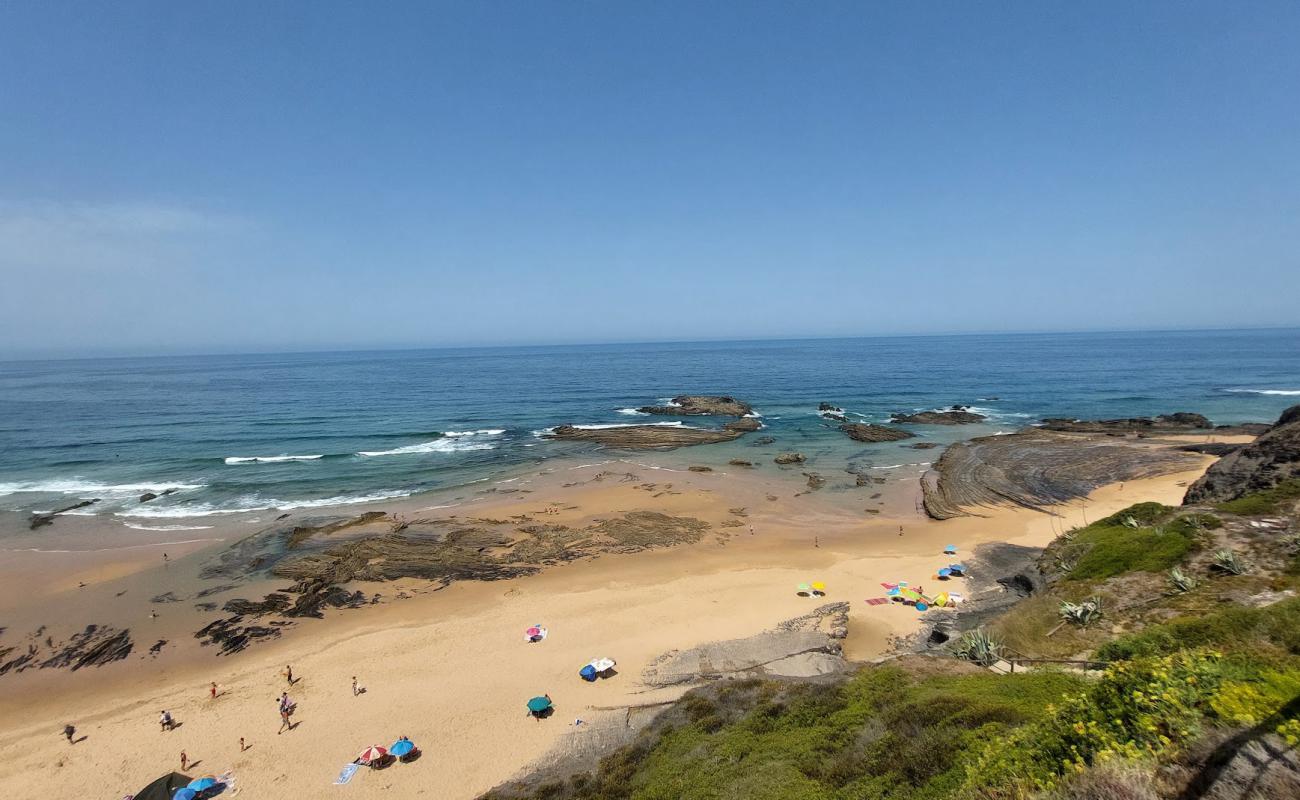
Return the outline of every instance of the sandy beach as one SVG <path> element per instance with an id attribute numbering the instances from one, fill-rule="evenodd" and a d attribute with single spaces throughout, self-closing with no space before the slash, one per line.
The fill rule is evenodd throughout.
<path id="1" fill-rule="evenodd" d="M 588 558 L 510 580 L 457 582 L 445 589 L 413 579 L 361 587 L 390 601 L 294 624 L 283 637 L 222 658 L 197 645 L 191 634 L 204 618 L 190 603 L 149 603 L 157 593 L 193 590 L 199 565 L 226 545 L 233 523 L 175 538 L 200 540 L 170 547 L 165 567 L 155 547 L 66 554 L 10 552 L 5 572 L 44 575 L 3 598 L 9 645 L 27 625 L 62 621 L 131 619 L 139 653 L 154 637 L 170 642 L 155 659 L 145 656 L 82 671 L 36 670 L 0 677 L 0 780 L 4 796 L 83 797 L 87 786 L 105 786 L 102 796 L 120 798 L 179 765 L 185 750 L 191 775 L 231 773 L 233 796 L 280 798 L 336 791 L 360 799 L 387 795 L 472 798 L 564 746 L 609 710 L 670 700 L 688 687 L 649 690 L 639 681 L 642 669 L 666 651 L 756 634 L 809 611 L 819 602 L 794 593 L 799 582 L 823 580 L 830 600 L 851 602 L 845 657 L 866 662 L 889 651 L 891 639 L 917 630 L 921 614 L 901 605 L 867 606 L 882 581 L 925 582 L 943 562 L 942 547 L 954 543 L 962 553 L 985 541 L 1043 546 L 1061 530 L 1147 499 L 1174 504 L 1211 458 L 1194 470 L 1102 487 L 1084 500 L 1042 512 L 1007 508 L 938 523 L 916 514 L 916 475 L 898 475 L 881 486 L 800 491 L 805 480 L 797 471 L 667 472 L 656 462 L 573 465 L 444 504 L 417 497 L 384 508 L 399 514 L 545 515 L 548 521 L 573 525 L 637 509 L 697 518 L 713 526 L 701 542 L 666 549 Z M 416 762 L 357 774 L 345 788 L 330 786 L 342 768 L 369 744 L 388 745 L 402 734 L 416 741 L 424 755 Z M 580 666 L 602 655 L 618 659 L 618 675 L 589 685 L 577 678 Z M 294 729 L 277 735 L 276 700 L 285 689 L 298 704 Z M 524 713 L 528 697 L 549 692 L 557 713 L 538 723 Z M 550 637 L 537 645 L 523 642 L 523 629 L 536 622 L 549 628 Z M 166 708 L 181 726 L 161 733 L 156 718 Z M 66 723 L 77 725 L 79 742 L 70 746 L 59 734 Z M 261 596 L 248 584 L 215 598 Z M 280 673 L 291 664 L 297 682 L 289 688 Z M 210 681 L 218 682 L 220 695 L 209 698 Z M 366 692 L 353 696 L 352 676 Z"/>

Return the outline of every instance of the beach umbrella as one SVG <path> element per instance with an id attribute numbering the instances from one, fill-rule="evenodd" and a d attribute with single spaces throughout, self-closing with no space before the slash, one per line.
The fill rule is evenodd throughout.
<path id="1" fill-rule="evenodd" d="M 405 757 L 415 750 L 415 744 L 409 740 L 402 739 L 394 743 L 389 750 L 392 755 L 400 757 Z"/>
<path id="2" fill-rule="evenodd" d="M 546 638 L 548 634 L 547 629 L 539 625 L 535 625 L 526 629 L 525 634 L 525 640 L 529 642 L 533 642 L 542 640 Z"/>
<path id="3" fill-rule="evenodd" d="M 194 800 L 198 793 L 194 790 L 188 787 L 183 787 L 176 790 L 176 791 L 172 796 L 172 800 Z"/>
<path id="4" fill-rule="evenodd" d="M 802 594 L 810 594 L 812 590 L 811 584 L 805 583 L 800 583 L 797 588 L 797 593 Z"/>
<path id="5" fill-rule="evenodd" d="M 917 611 L 926 611 L 928 608 L 928 604 L 924 602 L 918 602 L 914 605 Z"/>
<path id="6" fill-rule="evenodd" d="M 598 672 L 592 664 L 588 664 L 581 667 L 579 674 L 582 679 L 588 682 L 592 682 L 596 681 Z"/>
<path id="7" fill-rule="evenodd" d="M 952 570 L 948 568 L 943 568 L 937 571 L 938 577 L 941 579 L 946 579 L 950 577 L 952 573 Z"/>
<path id="8" fill-rule="evenodd" d="M 196 793 L 204 791 L 211 788 L 216 785 L 217 779 L 210 775 L 201 777 L 192 781 L 187 788 L 194 791 Z"/>
<path id="9" fill-rule="evenodd" d="M 360 764 L 370 764 L 384 758 L 388 753 L 387 749 L 381 746 L 373 745 L 362 751 L 357 760 Z"/>
<path id="10" fill-rule="evenodd" d="M 530 712 L 536 713 L 544 711 L 552 706 L 552 702 L 548 697 L 542 696 L 537 696 L 530 699 L 527 703 L 527 707 Z"/>
<path id="11" fill-rule="evenodd" d="M 816 581 L 811 584 L 812 589 L 818 592 L 824 593 L 826 589 L 825 583 L 820 581 Z"/>
<path id="12" fill-rule="evenodd" d="M 960 576 L 964 573 L 965 569 L 964 565 L 960 564 L 951 564 L 948 568 L 953 575 Z"/>
<path id="13" fill-rule="evenodd" d="M 944 553 L 949 555 L 956 554 L 958 548 L 954 545 L 950 544 L 944 548 Z"/>

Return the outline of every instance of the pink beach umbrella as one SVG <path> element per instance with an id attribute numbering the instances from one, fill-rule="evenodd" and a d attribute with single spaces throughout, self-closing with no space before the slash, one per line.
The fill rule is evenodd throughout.
<path id="1" fill-rule="evenodd" d="M 357 760 L 359 764 L 368 765 L 381 760 L 388 755 L 387 749 L 381 746 L 374 745 L 367 748 L 359 755 Z"/>

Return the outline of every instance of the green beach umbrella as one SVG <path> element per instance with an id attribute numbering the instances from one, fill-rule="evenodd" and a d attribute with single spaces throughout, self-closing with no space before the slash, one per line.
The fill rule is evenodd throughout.
<path id="1" fill-rule="evenodd" d="M 538 696 L 530 699 L 527 704 L 528 711 L 535 713 L 543 711 L 552 706 L 552 702 L 548 697 L 542 696 Z"/>

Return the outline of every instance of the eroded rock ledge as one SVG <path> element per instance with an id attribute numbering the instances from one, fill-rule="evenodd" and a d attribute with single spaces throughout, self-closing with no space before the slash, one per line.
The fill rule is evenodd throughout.
<path id="1" fill-rule="evenodd" d="M 1177 450 L 1121 442 L 1100 436 L 1089 438 L 1031 428 L 1014 434 L 982 437 L 949 446 L 922 479 L 925 512 L 935 520 L 974 514 L 970 509 L 982 506 L 1015 505 L 1033 509 L 1081 498 L 1104 484 L 1171 473 L 1192 468 L 1201 462 L 1198 455 Z"/>
<path id="2" fill-rule="evenodd" d="M 1226 455 L 1209 467 L 1206 473 L 1189 488 L 1184 503 L 1206 503 L 1233 500 L 1247 494 L 1273 488 L 1283 481 L 1300 477 L 1300 404 L 1284 411 L 1275 424 L 1253 442 Z"/>
<path id="3" fill-rule="evenodd" d="M 553 429 L 545 438 L 560 440 L 592 442 L 619 449 L 673 449 L 681 447 L 730 441 L 740 437 L 746 431 L 727 428 L 721 429 L 707 429 L 688 427 L 676 427 L 664 425 L 632 425 L 614 428 L 582 428 L 566 424 Z"/>
<path id="4" fill-rule="evenodd" d="M 891 417 L 891 422 L 898 424 L 960 425 L 978 423 L 988 418 L 984 415 L 968 411 L 963 408 L 955 408 L 951 410 L 939 411 L 927 411 L 910 414 L 895 413 Z"/>

